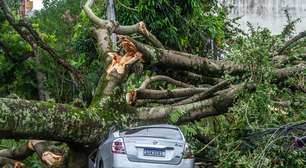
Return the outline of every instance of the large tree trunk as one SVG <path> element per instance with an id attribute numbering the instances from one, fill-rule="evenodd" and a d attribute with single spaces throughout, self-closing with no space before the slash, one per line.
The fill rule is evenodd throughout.
<path id="1" fill-rule="evenodd" d="M 83 146 L 77 145 L 70 145 L 70 149 L 68 155 L 67 167 L 70 168 L 88 168 L 88 156 L 90 153 L 92 149 L 93 148 L 87 148 Z"/>
<path id="2" fill-rule="evenodd" d="M 104 133 L 106 124 L 98 114 L 90 109 L 81 109 L 65 104 L 57 104 L 53 102 L 33 101 L 17 99 L 0 98 L 0 138 L 6 138 L 27 139 L 31 138 L 36 139 L 42 139 L 60 141 L 70 143 L 77 143 L 85 145 L 96 145 L 100 137 Z"/>

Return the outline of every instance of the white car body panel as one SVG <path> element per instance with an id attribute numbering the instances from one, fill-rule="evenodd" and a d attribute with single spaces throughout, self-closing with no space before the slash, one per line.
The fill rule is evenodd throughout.
<path id="1" fill-rule="evenodd" d="M 149 163 L 137 162 L 129 162 L 126 155 L 120 154 L 115 154 L 113 158 L 114 160 L 113 164 L 114 162 L 113 168 L 193 168 L 194 159 L 183 159 L 182 160 L 178 165 L 160 164 Z"/>
<path id="2" fill-rule="evenodd" d="M 113 132 L 109 134 L 109 136 L 99 147 L 96 156 L 95 161 L 90 160 L 90 168 L 193 168 L 194 160 L 193 158 L 183 158 L 183 154 L 186 148 L 187 144 L 183 135 L 179 128 L 175 126 L 163 124 L 164 125 L 152 125 L 128 129 L 126 130 Z M 112 148 L 113 140 L 121 139 L 124 145 L 124 149 L 125 153 L 113 153 Z"/>

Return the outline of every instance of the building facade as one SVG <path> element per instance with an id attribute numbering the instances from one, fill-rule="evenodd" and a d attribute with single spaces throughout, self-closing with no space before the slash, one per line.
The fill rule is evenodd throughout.
<path id="1" fill-rule="evenodd" d="M 31 15 L 33 8 L 33 0 L 19 0 L 21 1 L 20 4 L 21 2 L 20 9 L 20 13 L 22 17 L 24 17 L 30 15 Z"/>
<path id="2" fill-rule="evenodd" d="M 281 32 L 283 28 L 287 21 L 287 19 L 284 11 L 287 10 L 292 18 L 293 19 L 301 18 L 301 22 L 297 24 L 297 30 L 298 32 L 306 30 L 306 0 L 220 0 L 220 2 L 229 8 L 231 17 L 235 17 L 242 16 L 241 20 L 239 21 L 242 29 L 247 30 L 247 22 L 249 22 L 256 26 L 260 26 L 269 28 L 272 32 L 276 34 Z"/>

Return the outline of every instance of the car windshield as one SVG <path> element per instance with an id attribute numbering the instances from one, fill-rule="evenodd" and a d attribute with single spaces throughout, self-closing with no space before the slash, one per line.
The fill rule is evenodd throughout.
<path id="1" fill-rule="evenodd" d="M 125 130 L 120 133 L 121 136 L 134 136 L 151 137 L 155 137 L 169 139 L 181 140 L 183 139 L 181 134 L 179 130 L 174 128 L 167 128 L 155 127 L 152 127 L 148 128 L 138 128 Z"/>

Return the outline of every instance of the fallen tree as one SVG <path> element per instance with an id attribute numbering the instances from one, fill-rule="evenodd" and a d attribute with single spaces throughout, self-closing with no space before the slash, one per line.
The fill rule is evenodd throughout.
<path id="1" fill-rule="evenodd" d="M 214 60 L 207 57 L 166 49 L 163 45 L 146 27 L 145 22 L 140 22 L 134 25 L 121 25 L 115 21 L 104 20 L 96 16 L 92 10 L 93 0 L 88 0 L 84 7 L 85 13 L 95 25 L 93 30 L 100 55 L 101 64 L 108 64 L 97 85 L 94 96 L 89 106 L 82 108 L 76 107 L 70 104 L 60 104 L 54 102 L 4 98 L 0 98 L 0 138 L 13 139 L 37 139 L 58 141 L 66 143 L 70 149 L 69 153 L 63 160 L 61 155 L 57 155 L 49 151 L 34 148 L 41 143 L 34 144 L 29 147 L 22 146 L 18 149 L 0 152 L 0 165 L 10 164 L 20 168 L 23 164 L 19 162 L 36 151 L 47 165 L 54 165 L 66 159 L 66 166 L 76 168 L 86 167 L 88 155 L 92 149 L 96 147 L 109 127 L 117 123 L 112 121 L 117 115 L 126 115 L 135 121 L 161 123 L 166 121 L 170 114 L 176 111 L 181 111 L 183 115 L 175 123 L 179 125 L 184 123 L 193 122 L 212 116 L 218 116 L 227 113 L 238 97 L 239 92 L 246 90 L 253 91 L 256 87 L 256 83 L 245 81 L 226 80 L 225 75 L 236 76 L 242 76 L 250 70 L 230 60 Z M 15 18 L 11 15 L 5 0 L 0 0 L 1 9 L 9 22 L 25 41 L 37 45 L 46 51 L 56 62 L 81 79 L 79 72 L 66 62 L 50 47 L 40 38 L 38 33 L 25 21 L 16 22 Z M 156 71 L 157 75 L 143 81 L 140 87 L 125 93 L 121 87 L 126 81 L 130 74 L 134 73 L 137 66 L 142 66 L 151 70 L 163 69 L 163 72 Z M 273 83 L 280 84 L 290 76 L 304 72 L 306 67 L 304 61 L 288 67 L 275 68 L 273 72 L 274 76 Z M 110 37 L 113 32 L 118 35 L 123 52 L 114 51 Z M 175 86 L 175 89 L 161 89 L 153 87 L 153 82 L 165 82 Z M 139 34 L 146 39 L 145 43 L 137 41 L 130 35 Z M 185 81 L 178 77 L 180 74 L 184 74 Z M 288 43 L 280 52 L 281 53 L 287 48 Z M 126 100 L 121 99 L 126 95 Z"/>

